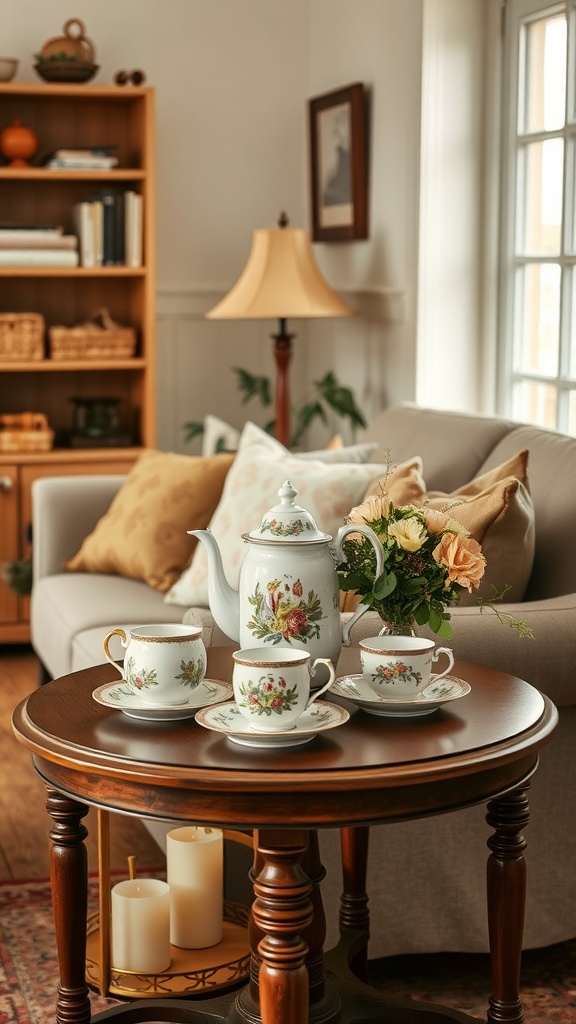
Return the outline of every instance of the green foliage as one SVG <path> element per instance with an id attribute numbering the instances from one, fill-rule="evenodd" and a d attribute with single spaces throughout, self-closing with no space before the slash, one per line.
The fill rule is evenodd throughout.
<path id="1" fill-rule="evenodd" d="M 291 439 L 291 445 L 296 448 L 300 445 L 306 432 L 313 423 L 319 421 L 328 426 L 330 413 L 334 414 L 350 423 L 353 433 L 359 427 L 366 428 L 366 420 L 357 405 L 351 389 L 340 384 L 332 371 L 328 371 L 321 379 L 312 382 L 312 394 L 293 412 L 294 422 Z M 272 391 L 269 378 L 252 373 L 235 366 L 233 370 L 237 377 L 237 383 L 243 405 L 255 399 L 265 408 L 271 407 L 272 401 Z M 203 424 L 199 422 L 184 423 L 185 441 L 190 441 L 203 434 Z M 274 419 L 265 423 L 264 430 L 273 435 L 275 424 Z"/>
<path id="2" fill-rule="evenodd" d="M 27 596 L 31 594 L 32 588 L 32 564 L 30 560 L 4 562 L 0 567 L 0 576 L 7 585 L 18 594 L 22 596 Z"/>

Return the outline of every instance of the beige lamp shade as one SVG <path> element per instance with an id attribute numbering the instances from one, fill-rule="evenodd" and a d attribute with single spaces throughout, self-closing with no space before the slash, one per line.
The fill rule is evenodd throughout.
<path id="1" fill-rule="evenodd" d="M 323 277 L 315 262 L 308 232 L 304 229 L 282 227 L 275 229 L 255 229 L 248 260 L 238 280 L 224 299 L 205 314 L 208 319 L 240 319 L 338 317 L 353 315 L 353 310 L 334 293 Z"/>

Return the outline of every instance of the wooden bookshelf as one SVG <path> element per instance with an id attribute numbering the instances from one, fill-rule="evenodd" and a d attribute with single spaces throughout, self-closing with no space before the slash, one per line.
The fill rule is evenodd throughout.
<path id="1" fill-rule="evenodd" d="M 0 266 L 0 312 L 38 312 L 44 316 L 47 330 L 43 360 L 0 361 L 0 413 L 43 412 L 56 433 L 54 448 L 48 452 L 0 452 L 0 563 L 27 558 L 30 553 L 30 487 L 37 476 L 126 472 L 143 447 L 153 447 L 156 439 L 154 164 L 154 94 L 152 88 L 80 85 L 0 83 L 0 130 L 18 120 L 37 134 L 39 145 L 31 167 L 17 168 L 0 165 L 0 223 L 62 224 L 66 234 L 74 233 L 73 206 L 99 191 L 132 189 L 143 194 L 143 267 L 109 266 L 96 267 Z M 134 358 L 62 361 L 50 359 L 48 328 L 55 325 L 74 326 L 105 306 L 114 320 L 137 331 L 137 348 Z M 119 399 L 123 432 L 129 440 L 124 447 L 70 448 L 73 398 L 108 396 Z M 113 170 L 45 169 L 42 159 L 58 148 L 112 146 L 120 164 Z M 0 643 L 25 642 L 28 638 L 28 600 L 17 595 L 0 579 Z"/>

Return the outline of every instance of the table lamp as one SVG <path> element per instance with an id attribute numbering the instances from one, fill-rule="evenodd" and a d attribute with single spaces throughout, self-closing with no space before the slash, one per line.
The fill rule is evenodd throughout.
<path id="1" fill-rule="evenodd" d="M 277 229 L 256 229 L 253 233 L 252 247 L 246 264 L 240 276 L 228 294 L 214 307 L 205 314 L 209 319 L 258 319 L 277 318 L 279 322 L 278 333 L 272 335 L 277 373 L 275 397 L 275 435 L 280 442 L 288 447 L 290 443 L 290 410 L 288 368 L 291 359 L 293 335 L 287 332 L 287 318 L 343 317 L 353 315 L 353 310 L 334 293 L 323 277 L 314 259 L 309 234 L 305 229 L 289 228 L 287 214 L 281 213 Z"/>

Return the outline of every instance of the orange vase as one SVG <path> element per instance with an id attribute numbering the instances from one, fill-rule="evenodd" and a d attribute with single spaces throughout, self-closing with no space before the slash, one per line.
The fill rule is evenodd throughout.
<path id="1" fill-rule="evenodd" d="M 19 120 L 15 120 L 11 125 L 3 129 L 0 133 L 0 151 L 8 159 L 10 167 L 25 167 L 30 166 L 28 159 L 36 153 L 38 146 L 38 140 L 36 134 L 30 129 L 22 125 Z"/>

